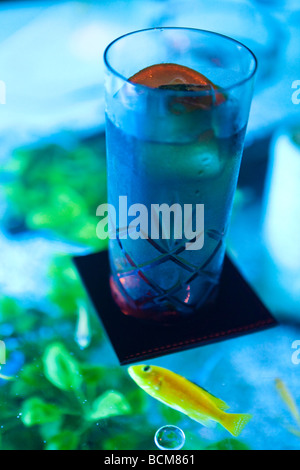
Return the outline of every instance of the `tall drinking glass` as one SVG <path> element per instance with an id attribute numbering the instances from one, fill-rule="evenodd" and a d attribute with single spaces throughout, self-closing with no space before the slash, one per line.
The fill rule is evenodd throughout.
<path id="1" fill-rule="evenodd" d="M 109 217 L 109 252 L 111 271 L 110 283 L 113 296 L 123 313 L 148 320 L 163 321 L 196 313 L 201 314 L 201 307 L 213 301 L 220 277 L 225 253 L 224 241 L 228 226 L 239 171 L 257 64 L 255 57 L 249 49 L 236 41 L 218 34 L 202 30 L 179 28 L 155 28 L 131 33 L 116 40 L 108 46 L 105 52 L 106 76 L 106 125 Z M 171 82 L 151 85 L 153 77 L 152 68 L 156 63 L 173 70 Z M 176 65 L 182 68 L 190 79 L 176 78 Z M 149 86 L 135 77 L 147 76 L 150 81 Z M 201 79 L 193 80 L 193 72 Z M 146 72 L 137 73 L 146 68 Z"/>

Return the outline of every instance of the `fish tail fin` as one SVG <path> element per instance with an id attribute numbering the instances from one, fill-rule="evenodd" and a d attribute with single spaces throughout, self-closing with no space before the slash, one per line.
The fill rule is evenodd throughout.
<path id="1" fill-rule="evenodd" d="M 253 415 L 247 414 L 234 414 L 224 413 L 220 421 L 220 424 L 235 437 L 239 436 L 242 431 L 251 419 Z"/>

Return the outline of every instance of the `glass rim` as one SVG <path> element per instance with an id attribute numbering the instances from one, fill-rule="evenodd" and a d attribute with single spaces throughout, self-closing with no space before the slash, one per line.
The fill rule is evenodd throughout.
<path id="1" fill-rule="evenodd" d="M 108 53 L 111 48 L 114 44 L 127 37 L 138 33 L 149 32 L 149 31 L 176 30 L 199 32 L 225 39 L 239 46 L 248 51 L 254 62 L 254 66 L 252 71 L 244 78 L 238 81 L 232 85 L 223 87 L 222 86 L 218 87 L 225 91 L 229 91 L 238 87 L 251 80 L 255 76 L 258 66 L 258 61 L 255 55 L 249 47 L 237 40 L 223 34 L 212 31 L 201 29 L 185 27 L 175 27 L 169 26 L 165 27 L 161 27 L 155 27 L 132 31 L 118 37 L 108 44 L 105 50 L 103 55 L 104 63 L 108 70 L 113 74 L 125 82 L 130 83 L 133 87 L 147 89 L 156 92 L 165 92 L 169 90 L 158 89 L 149 87 L 141 84 L 130 82 L 130 80 L 117 71 L 109 62 L 108 57 Z M 198 94 L 202 94 L 204 91 L 195 91 L 192 93 Z M 186 92 L 180 91 L 180 93 L 189 93 L 191 92 Z"/>

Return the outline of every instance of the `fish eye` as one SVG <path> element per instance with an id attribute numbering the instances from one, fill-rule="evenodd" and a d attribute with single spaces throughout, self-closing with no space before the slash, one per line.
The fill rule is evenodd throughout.
<path id="1" fill-rule="evenodd" d="M 147 365 L 143 368 L 143 372 L 151 372 L 151 367 L 148 365 Z"/>

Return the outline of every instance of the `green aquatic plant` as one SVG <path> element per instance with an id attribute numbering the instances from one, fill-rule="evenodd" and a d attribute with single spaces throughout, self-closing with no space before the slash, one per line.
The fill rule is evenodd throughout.
<path id="1" fill-rule="evenodd" d="M 44 378 L 50 382 L 48 389 L 43 392 L 44 398 L 36 397 L 29 397 L 22 403 L 21 420 L 26 427 L 39 426 L 39 431 L 46 440 L 50 437 L 50 444 L 53 448 L 53 438 L 58 446 L 57 435 L 68 433 L 75 429 L 78 436 L 82 438 L 91 432 L 96 420 L 99 426 L 101 421 L 116 416 L 128 415 L 133 413 L 130 403 L 121 391 L 113 390 L 102 391 L 101 383 L 90 382 L 85 372 L 87 367 L 81 367 L 81 363 L 70 354 L 62 343 L 53 343 L 48 346 L 42 357 L 42 369 Z M 109 372 L 106 368 L 99 368 L 97 371 L 100 377 Z M 45 429 L 42 425 L 56 423 L 56 426 Z M 53 392 L 57 389 L 55 403 L 53 403 Z M 19 379 L 23 380 L 22 372 Z"/>
<path id="2" fill-rule="evenodd" d="M 148 447 L 150 436 L 144 437 L 142 430 L 152 428 L 144 412 L 145 402 L 142 391 L 137 390 L 121 367 L 102 364 L 103 360 L 103 333 L 102 328 L 92 308 L 71 260 L 69 256 L 59 256 L 54 258 L 49 268 L 50 287 L 48 297 L 43 302 L 43 308 L 36 305 L 24 305 L 16 299 L 5 297 L 0 298 L 0 336 L 6 344 L 7 351 L 7 364 L 2 367 L 0 379 L 0 449 L 99 449 L 106 448 L 109 442 L 115 439 L 114 448 L 122 447 L 123 438 L 118 438 L 126 432 L 128 437 L 135 435 L 136 448 Z M 87 348 L 78 343 L 80 323 L 78 310 L 84 305 L 85 312 L 85 325 L 83 331 L 91 336 Z M 11 376 L 14 380 L 6 380 L 7 376 Z"/>
<path id="3" fill-rule="evenodd" d="M 204 450 L 210 450 L 229 451 L 243 451 L 250 450 L 249 446 L 237 439 L 228 438 L 230 439 L 225 439 L 212 444 L 206 447 Z"/>
<path id="4" fill-rule="evenodd" d="M 49 143 L 38 147 L 34 146 L 17 149 L 13 152 L 10 158 L 2 168 L 3 188 L 6 200 L 7 206 L 4 222 L 6 229 L 13 233 L 24 230 L 46 230 L 63 240 L 87 246 L 96 249 L 102 249 L 106 247 L 106 242 L 97 238 L 96 233 L 97 220 L 96 211 L 97 206 L 106 201 L 106 180 L 105 143 L 103 134 L 90 141 L 79 142 L 72 134 L 59 139 L 64 144 Z"/>
<path id="5" fill-rule="evenodd" d="M 148 424 L 142 412 L 144 403 L 122 368 L 93 364 L 86 350 L 82 351 L 70 342 L 70 338 L 53 341 L 45 340 L 41 339 L 34 344 L 20 344 L 19 349 L 22 353 L 24 359 L 14 372 L 14 380 L 0 383 L 0 423 L 1 449 L 83 449 L 87 448 L 100 449 L 105 447 L 105 442 L 126 429 L 130 437 L 133 418 L 135 429 L 139 422 L 144 429 Z M 8 366 L 10 366 L 15 351 L 8 349 Z M 126 421 L 120 421 L 123 416 Z"/>
<path id="6" fill-rule="evenodd" d="M 79 304 L 86 304 L 88 301 L 88 297 L 75 267 L 70 257 L 66 255 L 56 255 L 52 260 L 48 268 L 48 277 L 50 280 L 50 285 L 48 293 L 48 298 L 51 303 L 57 306 L 62 314 L 66 316 L 73 316 L 75 311 L 77 312 Z"/>
<path id="7" fill-rule="evenodd" d="M 107 343 L 100 323 L 91 305 L 70 256 L 55 256 L 49 267 L 49 289 L 47 297 L 37 304 L 25 305 L 18 300 L 7 297 L 0 297 L 0 337 L 6 344 L 7 363 L 2 366 L 0 378 L 0 450 L 42 450 L 103 449 L 110 450 L 155 449 L 154 436 L 158 428 L 166 424 L 180 424 L 186 435 L 185 450 L 205 449 L 210 442 L 199 434 L 199 425 L 158 402 L 154 404 L 151 400 L 128 376 L 127 369 L 107 362 Z M 80 309 L 84 309 L 84 322 L 80 322 Z M 238 440 L 231 448 L 239 447 Z M 88 342 L 82 342 L 88 336 Z M 13 380 L 6 380 L 7 375 Z"/>
<path id="8" fill-rule="evenodd" d="M 105 364 L 105 345 L 100 324 L 92 332 L 92 340 L 88 348 L 82 348 L 75 342 L 76 312 L 72 316 L 66 303 L 60 311 L 58 304 L 52 306 L 55 313 L 21 306 L 17 300 L 2 297 L 0 304 L 0 322 L 3 327 L 9 319 L 10 329 L 2 328 L 1 336 L 7 345 L 7 362 L 2 371 L 12 376 L 13 380 L 0 380 L 0 449 L 44 449 L 51 450 L 96 449 L 122 450 L 131 449 L 155 450 L 154 435 L 160 425 L 171 422 L 176 418 L 174 410 L 167 410 L 158 403 L 154 405 L 143 391 L 137 387 L 127 374 L 127 370 L 117 365 Z M 195 432 L 197 423 L 188 423 L 180 416 L 180 425 L 184 430 L 187 438 L 185 449 L 206 449 L 208 442 Z M 20 329 L 20 314 L 24 319 L 29 316 L 29 330 Z M 71 261 L 64 260 L 65 268 Z"/>

